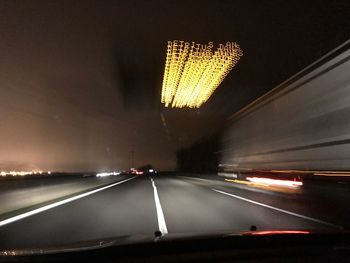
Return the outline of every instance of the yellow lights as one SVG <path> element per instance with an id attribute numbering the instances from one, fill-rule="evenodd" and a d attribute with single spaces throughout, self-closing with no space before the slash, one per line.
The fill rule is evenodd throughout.
<path id="1" fill-rule="evenodd" d="M 220 44 L 218 48 L 213 52 L 214 43 L 210 42 L 206 45 L 175 40 L 168 42 L 161 97 L 161 102 L 165 104 L 165 107 L 174 107 L 181 108 L 183 107 L 198 108 L 209 99 L 209 98 L 231 70 L 236 65 L 243 53 L 238 44 L 234 42 L 228 42 L 224 45 Z"/>
<path id="2" fill-rule="evenodd" d="M 21 176 L 32 175 L 43 174 L 43 171 L 11 171 L 7 172 L 5 171 L 1 171 L 0 174 L 0 176 L 4 177 L 9 176 Z M 51 174 L 51 172 L 48 172 L 48 174 Z"/>
<path id="3" fill-rule="evenodd" d="M 225 179 L 225 181 L 230 182 L 237 184 L 241 184 L 246 185 L 249 187 L 263 189 L 269 191 L 285 193 L 290 194 L 298 194 L 302 193 L 301 191 L 301 187 L 303 184 L 301 181 L 283 180 L 268 178 L 250 177 L 246 177 L 246 180 L 229 179 Z"/>
<path id="4" fill-rule="evenodd" d="M 235 179 L 225 179 L 225 181 L 232 182 L 236 183 L 249 185 L 253 183 L 247 181 Z"/>
<path id="5" fill-rule="evenodd" d="M 327 176 L 342 177 L 350 177 L 350 174 L 346 172 L 326 172 L 324 173 L 314 173 L 314 175 L 323 176 Z"/>
<path id="6" fill-rule="evenodd" d="M 297 187 L 301 186 L 304 184 L 300 181 L 292 180 L 283 180 L 270 178 L 254 177 L 247 177 L 246 180 L 255 183 L 264 184 L 269 186 L 272 185 L 278 186 Z"/>

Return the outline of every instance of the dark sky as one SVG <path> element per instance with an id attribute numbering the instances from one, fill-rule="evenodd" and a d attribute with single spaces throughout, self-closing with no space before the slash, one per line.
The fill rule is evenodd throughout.
<path id="1" fill-rule="evenodd" d="M 134 148 L 136 166 L 150 163 L 159 169 L 171 169 L 175 167 L 175 153 L 177 149 L 188 146 L 199 139 L 221 129 L 227 117 L 340 44 L 350 37 L 350 1 L 137 1 L 29 1 L 1 0 L 0 8 L 0 169 L 34 169 L 75 171 L 125 169 L 130 166 L 130 151 Z M 169 110 L 160 105 L 160 93 L 167 41 L 175 39 L 203 43 L 212 41 L 216 44 L 237 40 L 244 52 L 244 56 L 207 103 L 200 110 Z"/>

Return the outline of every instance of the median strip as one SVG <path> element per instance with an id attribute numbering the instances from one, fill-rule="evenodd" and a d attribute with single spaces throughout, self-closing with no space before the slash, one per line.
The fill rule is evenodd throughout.
<path id="1" fill-rule="evenodd" d="M 8 218 L 4 220 L 0 221 L 0 227 L 14 222 L 28 217 L 45 211 L 56 207 L 76 200 L 93 194 L 104 190 L 115 186 L 136 178 L 136 176 L 134 176 L 134 177 L 126 179 L 122 181 L 111 184 L 91 191 L 75 196 L 50 204 L 44 206 L 24 213 Z"/>

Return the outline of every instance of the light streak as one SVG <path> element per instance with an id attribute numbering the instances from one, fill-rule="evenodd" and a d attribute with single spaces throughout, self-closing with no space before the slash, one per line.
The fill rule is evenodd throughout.
<path id="1" fill-rule="evenodd" d="M 247 177 L 246 179 L 251 182 L 262 184 L 271 185 L 281 186 L 296 187 L 302 186 L 304 184 L 300 181 L 284 180 L 268 178 L 252 177 Z"/>
<path id="2" fill-rule="evenodd" d="M 113 175 L 118 175 L 121 173 L 119 172 L 101 172 L 103 173 L 98 173 L 97 172 L 96 177 L 105 177 Z"/>
<path id="3" fill-rule="evenodd" d="M 251 185 L 252 183 L 247 181 L 235 179 L 225 179 L 225 181 L 237 183 L 242 184 Z"/>
<path id="4" fill-rule="evenodd" d="M 221 83 L 227 75 L 238 62 L 243 53 L 238 44 L 234 42 L 227 42 L 226 45 L 220 44 L 218 48 L 213 52 L 212 50 L 214 46 L 213 42 L 210 42 L 206 45 L 175 40 L 173 41 L 168 41 L 161 96 L 161 103 L 165 104 L 165 107 L 182 108 L 182 107 L 199 108 L 202 104 L 206 102 Z"/>
<path id="5" fill-rule="evenodd" d="M 239 184 L 243 184 L 248 186 L 267 190 L 272 191 L 287 193 L 296 193 L 297 190 L 299 190 L 299 187 L 289 187 L 278 185 L 271 185 L 264 183 L 253 182 L 244 180 L 230 179 L 225 179 L 225 181 Z"/>
<path id="6" fill-rule="evenodd" d="M 248 234 L 253 235 L 267 235 L 284 234 L 310 234 L 310 231 L 298 230 L 273 230 L 271 231 L 262 231 L 252 232 L 248 232 Z"/>
<path id="7" fill-rule="evenodd" d="M 33 170 L 35 171 L 11 171 L 5 172 L 7 171 L 1 171 L 0 174 L 2 177 L 11 176 L 21 176 L 41 174 L 45 173 L 42 171 Z M 49 175 L 52 172 L 48 172 Z"/>
<path id="8" fill-rule="evenodd" d="M 297 173 L 310 175 L 329 176 L 350 177 L 350 172 L 348 171 L 316 171 L 310 170 L 306 171 L 302 170 L 272 170 L 268 172 L 277 173 Z"/>
<path id="9" fill-rule="evenodd" d="M 334 173 L 329 172 L 331 173 L 314 173 L 314 175 L 323 176 L 327 176 L 342 177 L 350 177 L 350 174 L 348 173 L 340 173 L 332 172 Z"/>

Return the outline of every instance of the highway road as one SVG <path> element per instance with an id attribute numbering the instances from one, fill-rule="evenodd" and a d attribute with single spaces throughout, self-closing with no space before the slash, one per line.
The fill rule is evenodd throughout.
<path id="1" fill-rule="evenodd" d="M 235 233 L 249 230 L 252 225 L 257 226 L 258 230 L 288 229 L 339 230 L 341 222 L 348 222 L 348 210 L 341 208 L 342 212 L 330 217 L 332 204 L 322 200 L 319 205 L 315 205 L 315 198 L 320 196 L 304 194 L 274 192 L 263 189 L 250 189 L 225 181 L 221 178 L 206 179 L 200 178 L 162 174 L 164 175 L 116 177 L 115 182 L 80 195 L 72 196 L 32 214 L 26 212 L 0 221 L 0 249 L 56 246 L 83 241 L 115 237 L 126 235 L 141 235 L 152 236 L 156 230 L 160 229 L 164 234 L 178 234 L 187 233 L 197 234 L 216 233 Z"/>

